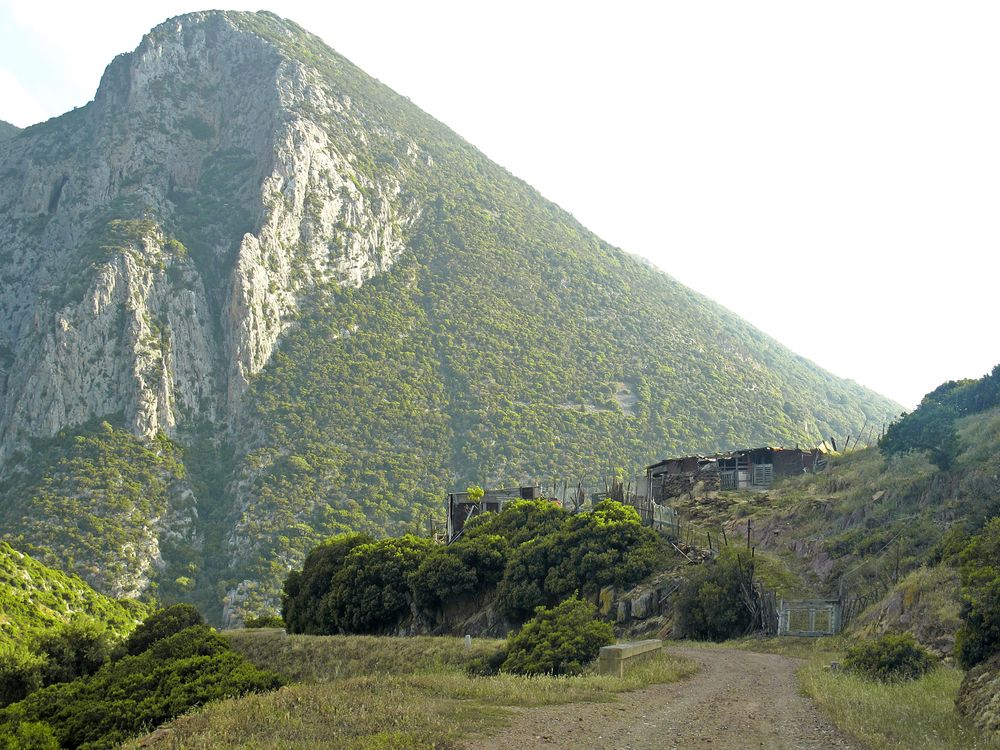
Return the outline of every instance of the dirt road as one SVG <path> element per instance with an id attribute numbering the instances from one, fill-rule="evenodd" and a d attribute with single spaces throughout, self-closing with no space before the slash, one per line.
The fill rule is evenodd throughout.
<path id="1" fill-rule="evenodd" d="M 859 746 L 846 740 L 799 691 L 794 672 L 801 662 L 787 657 L 731 650 L 673 648 L 668 651 L 701 662 L 702 670 L 693 677 L 676 684 L 654 686 L 620 696 L 619 702 L 563 705 L 519 711 L 516 721 L 495 735 L 468 743 L 469 750 L 523 750 L 536 747 L 557 750 L 687 750 L 691 748 L 712 748 L 716 750 L 743 750 L 751 747 L 772 750 L 814 749 L 859 750 Z"/>

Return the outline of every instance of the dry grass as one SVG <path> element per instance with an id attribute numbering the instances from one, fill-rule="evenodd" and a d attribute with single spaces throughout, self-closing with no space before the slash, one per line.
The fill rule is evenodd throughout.
<path id="1" fill-rule="evenodd" d="M 941 666 L 918 680 L 894 684 L 880 683 L 840 672 L 830 672 L 818 661 L 807 665 L 798 673 L 803 689 L 831 718 L 842 730 L 857 738 L 874 750 L 905 748 L 912 750 L 983 750 L 1000 748 L 1000 741 L 986 739 L 971 722 L 959 716 L 955 710 L 955 699 L 962 677 L 960 670 Z"/>
<path id="2" fill-rule="evenodd" d="M 576 677 L 522 677 L 507 675 L 485 678 L 467 678 L 461 666 L 469 657 L 460 638 L 278 637 L 273 634 L 240 634 L 234 636 L 234 646 L 256 662 L 269 658 L 272 668 L 310 680 L 270 693 L 214 703 L 177 720 L 152 736 L 124 747 L 166 750 L 243 747 L 265 750 L 335 747 L 350 750 L 456 748 L 463 736 L 486 732 L 507 722 L 514 708 L 575 702 L 615 700 L 615 694 L 652 684 L 677 681 L 697 671 L 696 663 L 665 654 L 636 664 L 624 678 L 604 677 L 592 673 Z M 499 641 L 482 641 L 473 648 L 481 653 L 499 647 Z M 329 674 L 340 665 L 339 677 Z M 375 673 L 360 675 L 366 669 Z"/>
<path id="3" fill-rule="evenodd" d="M 275 670 L 294 682 L 324 682 L 351 677 L 384 674 L 401 675 L 459 667 L 478 657 L 489 655 L 503 646 L 503 640 L 473 638 L 471 649 L 466 649 L 463 639 L 451 637 L 404 637 L 283 635 L 283 631 L 274 629 L 245 629 L 225 632 L 233 647 L 258 667 Z"/>

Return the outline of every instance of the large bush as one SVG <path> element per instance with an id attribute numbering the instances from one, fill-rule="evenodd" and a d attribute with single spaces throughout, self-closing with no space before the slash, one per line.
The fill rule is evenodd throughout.
<path id="1" fill-rule="evenodd" d="M 332 619 L 332 624 L 339 630 L 346 633 L 390 633 L 410 610 L 411 591 L 408 579 L 434 547 L 433 542 L 410 535 L 357 546 L 349 552 L 334 578 L 330 591 L 324 602 L 324 610 Z"/>
<path id="2" fill-rule="evenodd" d="M 46 662 L 45 658 L 30 651 L 26 646 L 19 644 L 0 644 L 0 707 L 16 702 L 43 686 L 43 673 Z"/>
<path id="3" fill-rule="evenodd" d="M 0 712 L 0 736 L 26 724 L 37 723 L 46 724 L 62 747 L 75 748 L 85 745 L 88 750 L 99 750 L 116 746 L 133 735 L 153 727 L 206 702 L 249 692 L 274 689 L 283 683 L 278 675 L 258 669 L 230 648 L 227 640 L 205 625 L 196 625 L 156 640 L 141 654 L 125 656 L 104 666 L 95 675 L 43 688 Z"/>
<path id="4" fill-rule="evenodd" d="M 596 609 L 592 604 L 573 596 L 552 609 L 541 607 L 519 632 L 509 638 L 506 658 L 500 667 L 502 671 L 524 674 L 578 674 L 598 656 L 601 647 L 614 642 L 612 625 L 595 619 Z"/>
<path id="5" fill-rule="evenodd" d="M 606 585 L 628 587 L 650 574 L 654 569 L 662 551 L 662 543 L 656 533 L 642 526 L 637 512 L 632 508 L 607 499 L 598 504 L 591 513 L 564 516 L 559 528 L 544 537 L 523 542 L 512 553 L 503 579 L 498 588 L 498 606 L 503 613 L 515 621 L 523 620 L 538 606 L 551 606 L 578 591 L 594 591 Z"/>
<path id="6" fill-rule="evenodd" d="M 423 611 L 433 613 L 441 609 L 447 601 L 460 597 L 476 589 L 478 582 L 477 571 L 463 562 L 461 558 L 446 548 L 440 548 L 428 554 L 414 572 L 410 574 L 409 579 L 415 603 Z"/>
<path id="7" fill-rule="evenodd" d="M 685 638 L 719 641 L 745 634 L 752 625 L 751 613 L 747 605 L 741 584 L 752 577 L 754 560 L 730 548 L 724 548 L 716 559 L 696 568 L 681 588 L 675 601 L 675 632 Z"/>
<path id="8" fill-rule="evenodd" d="M 31 693 L 45 686 L 93 674 L 111 658 L 114 643 L 111 636 L 102 624 L 85 618 L 79 618 L 40 632 L 23 645 L 0 644 L 0 707 L 21 700 Z"/>
<path id="9" fill-rule="evenodd" d="M 843 662 L 845 670 L 873 679 L 885 681 L 895 681 L 915 679 L 929 671 L 937 664 L 937 658 L 926 649 L 918 644 L 911 633 L 905 632 L 900 634 L 887 634 L 874 639 L 863 641 L 848 649 Z"/>
<path id="10" fill-rule="evenodd" d="M 343 565 L 346 557 L 357 546 L 374 542 L 373 538 L 365 534 L 351 533 L 334 537 L 317 546 L 306 556 L 302 571 L 292 571 L 286 579 L 282 599 L 282 615 L 288 633 L 321 634 L 331 634 L 336 632 L 335 625 L 328 616 L 324 616 L 323 602 L 331 590 L 334 577 Z"/>
<path id="11" fill-rule="evenodd" d="M 593 592 L 606 585 L 629 587 L 652 572 L 664 551 L 658 534 L 641 526 L 636 510 L 611 501 L 602 502 L 590 513 L 571 515 L 546 499 L 510 502 L 501 513 L 486 513 L 471 519 L 462 536 L 447 548 L 412 536 L 372 541 L 360 535 L 339 536 L 315 548 L 307 557 L 302 571 L 290 573 L 285 583 L 282 610 L 289 633 L 388 633 L 412 612 L 437 619 L 448 602 L 496 591 L 497 610 L 514 623 L 524 622 L 538 606 L 553 606 L 576 592 Z"/>
<path id="12" fill-rule="evenodd" d="M 135 655 L 140 654 L 157 641 L 170 636 L 194 625 L 203 624 L 204 620 L 196 608 L 189 604 L 176 604 L 159 611 L 148 617 L 134 630 L 125 643 L 125 649 L 128 654 Z"/>
<path id="13" fill-rule="evenodd" d="M 1000 652 L 1000 518 L 993 518 L 980 533 L 972 537 L 959 556 L 961 562 L 962 598 L 961 616 L 963 623 L 956 637 L 955 653 L 962 666 L 968 669 L 988 659 L 994 654 Z"/>

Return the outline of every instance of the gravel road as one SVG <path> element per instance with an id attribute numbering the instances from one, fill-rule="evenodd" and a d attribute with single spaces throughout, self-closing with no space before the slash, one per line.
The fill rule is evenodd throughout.
<path id="1" fill-rule="evenodd" d="M 654 686 L 621 696 L 615 703 L 575 704 L 520 710 L 512 725 L 489 737 L 478 738 L 465 745 L 470 750 L 523 750 L 536 747 L 557 750 L 687 750 L 691 748 L 712 748 L 716 750 L 741 750 L 760 747 L 769 750 L 860 750 L 861 746 L 848 740 L 799 692 L 795 672 L 801 661 L 783 656 L 722 649 L 671 648 L 668 652 L 690 658 L 702 664 L 699 674 L 678 683 Z"/>

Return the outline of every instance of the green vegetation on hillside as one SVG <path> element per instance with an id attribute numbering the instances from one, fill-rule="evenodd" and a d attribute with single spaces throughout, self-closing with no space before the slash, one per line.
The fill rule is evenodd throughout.
<path id="1" fill-rule="evenodd" d="M 115 600 L 98 593 L 78 577 L 48 567 L 0 541 L 0 647 L 15 641 L 26 642 L 35 634 L 75 619 L 83 619 L 101 623 L 116 637 L 126 636 L 146 614 L 146 606 L 134 600 Z"/>
<path id="2" fill-rule="evenodd" d="M 452 132 L 295 25 L 269 13 L 209 13 L 184 21 L 240 43 L 234 25 L 253 49 L 269 43 L 268 62 L 231 80 L 206 84 L 197 64 L 177 82 L 157 81 L 159 112 L 131 111 L 112 96 L 126 84 L 133 58 L 122 57 L 109 69 L 100 103 L 36 126 L 20 137 L 30 161 L 69 157 L 104 126 L 126 139 L 134 122 L 153 117 L 200 159 L 184 179 L 170 179 L 166 195 L 138 188 L 167 167 L 152 163 L 121 177 L 120 194 L 75 230 L 85 239 L 66 265 L 75 269 L 47 290 L 50 305 L 81 299 L 94 264 L 125 256 L 181 280 L 183 289 L 203 289 L 221 350 L 207 353 L 221 373 L 233 366 L 228 336 L 230 279 L 244 233 L 270 234 L 254 223 L 272 207 L 260 205 L 260 182 L 275 160 L 269 143 L 255 151 L 197 113 L 215 110 L 225 87 L 236 87 L 259 120 L 279 117 L 325 133 L 343 173 L 386 226 L 355 227 L 348 213 L 335 218 L 337 232 L 328 249 L 332 268 L 366 262 L 385 267 L 359 288 L 330 281 L 307 283 L 312 228 L 335 219 L 318 215 L 316 196 L 305 196 L 302 245 L 280 248 L 290 260 L 291 289 L 280 289 L 275 257 L 262 257 L 271 293 L 297 297 L 285 329 L 269 361 L 238 402 L 230 392 L 201 395 L 226 406 L 200 424 L 181 410 L 175 441 L 141 442 L 115 430 L 82 426 L 15 459 L 0 494 L 0 519 L 23 544 L 115 593 L 134 570 L 128 540 L 149 539 L 161 518 L 176 519 L 199 504 L 183 534 L 163 534 L 167 570 L 131 577 L 125 589 L 141 589 L 150 575 L 167 601 L 188 597 L 217 612 L 225 592 L 244 587 L 236 617 L 275 610 L 283 577 L 318 543 L 334 534 L 357 530 L 376 535 L 423 534 L 431 519 L 440 520 L 445 490 L 477 483 L 487 487 L 558 478 L 594 483 L 616 466 L 631 472 L 669 453 L 715 450 L 749 444 L 809 444 L 886 420 L 898 406 L 797 356 L 721 307 L 602 240 Z M 299 63 L 316 96 L 274 96 L 275 70 Z M 163 321 L 159 345 L 183 334 L 184 322 Z M 369 230 L 392 238 L 392 253 L 369 247 Z M 162 254 L 140 241 L 150 231 L 165 235 Z M 43 236 L 49 219 L 41 217 L 17 228 Z M 188 468 L 195 496 L 173 493 Z M 153 32 L 162 42 L 176 32 L 176 23 Z M 289 111 L 269 109 L 279 97 Z"/>
<path id="3" fill-rule="evenodd" d="M 154 543 L 154 526 L 172 513 L 182 518 L 189 513 L 195 499 L 180 486 L 185 477 L 180 449 L 163 435 L 148 443 L 105 421 L 75 430 L 66 430 L 53 439 L 36 441 L 31 460 L 34 472 L 9 472 L 0 491 L 7 501 L 0 506 L 0 522 L 11 535 L 10 540 L 48 565 L 75 572 L 101 591 L 127 594 L 141 591 L 140 579 L 157 571 L 136 569 L 134 562 L 142 557 L 136 547 Z"/>
<path id="4" fill-rule="evenodd" d="M 272 690 L 283 683 L 275 673 L 258 669 L 231 648 L 227 640 L 203 624 L 188 625 L 188 618 L 166 610 L 153 616 L 141 627 L 142 637 L 129 644 L 131 652 L 106 663 L 94 672 L 86 671 L 66 676 L 69 681 L 55 681 L 0 711 L 0 736 L 13 736 L 26 726 L 48 740 L 46 747 L 99 749 L 115 747 L 130 737 L 207 702 L 250 692 Z"/>

